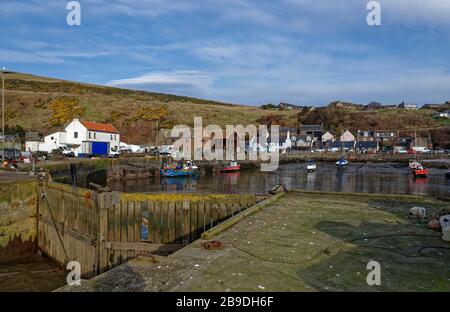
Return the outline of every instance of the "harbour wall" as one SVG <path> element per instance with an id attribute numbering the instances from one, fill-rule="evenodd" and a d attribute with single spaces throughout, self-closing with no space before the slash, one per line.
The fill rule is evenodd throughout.
<path id="1" fill-rule="evenodd" d="M 0 263 L 10 261 L 26 255 L 35 252 L 36 248 L 37 227 L 36 220 L 36 212 L 38 192 L 37 191 L 37 185 L 35 181 L 25 181 L 17 182 L 0 182 Z"/>

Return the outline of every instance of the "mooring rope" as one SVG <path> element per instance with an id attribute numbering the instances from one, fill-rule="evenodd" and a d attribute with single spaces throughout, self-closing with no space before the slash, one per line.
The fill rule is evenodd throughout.
<path id="1" fill-rule="evenodd" d="M 41 197 L 45 202 L 49 212 L 55 229 L 59 240 L 60 242 L 66 258 L 66 263 L 70 262 L 69 261 L 68 253 L 67 252 L 61 237 L 55 220 L 53 215 L 52 210 L 46 196 L 46 194 L 43 190 L 42 185 L 41 188 Z"/>

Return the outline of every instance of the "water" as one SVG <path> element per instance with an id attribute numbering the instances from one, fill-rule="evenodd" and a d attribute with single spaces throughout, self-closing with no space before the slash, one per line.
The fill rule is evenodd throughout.
<path id="1" fill-rule="evenodd" d="M 66 272 L 59 270 L 58 265 L 48 258 L 35 254 L 23 258 L 0 264 L 0 292 L 49 292 L 65 285 L 66 283 Z"/>
<path id="2" fill-rule="evenodd" d="M 381 163 L 371 164 L 351 163 L 346 170 L 338 169 L 331 163 L 319 163 L 316 172 L 311 173 L 307 172 L 305 163 L 281 165 L 278 171 L 272 172 L 262 172 L 258 170 L 245 170 L 235 173 L 217 173 L 188 178 L 163 178 L 157 177 L 141 180 L 116 182 L 108 184 L 111 189 L 117 191 L 154 193 L 158 192 L 183 193 L 265 193 L 275 185 L 284 184 L 290 189 L 294 188 L 306 190 L 344 192 L 376 193 L 389 194 L 403 194 L 437 196 L 450 196 L 450 179 L 445 178 L 445 170 L 432 168 L 427 179 L 414 179 L 410 174 L 408 167 L 404 165 Z"/>

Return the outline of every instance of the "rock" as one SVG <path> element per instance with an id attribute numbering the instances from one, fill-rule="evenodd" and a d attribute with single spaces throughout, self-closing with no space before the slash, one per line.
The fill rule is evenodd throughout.
<path id="1" fill-rule="evenodd" d="M 409 217 L 417 219 L 425 220 L 424 219 L 426 216 L 426 209 L 422 207 L 414 207 L 409 210 Z"/>
<path id="2" fill-rule="evenodd" d="M 450 215 L 445 215 L 440 218 L 440 223 L 442 230 L 442 234 L 443 234 L 442 238 L 445 242 L 446 241 L 450 242 Z"/>
<path id="3" fill-rule="evenodd" d="M 278 185 L 273 188 L 269 191 L 270 194 L 275 195 L 279 193 L 283 193 L 287 192 L 287 188 L 283 185 L 281 184 L 279 185 Z"/>
<path id="4" fill-rule="evenodd" d="M 439 230 L 441 228 L 440 221 L 436 219 L 433 219 L 428 222 L 428 227 L 433 230 Z"/>

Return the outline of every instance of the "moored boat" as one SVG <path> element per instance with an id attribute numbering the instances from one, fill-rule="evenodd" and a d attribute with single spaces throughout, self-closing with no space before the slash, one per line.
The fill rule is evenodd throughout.
<path id="1" fill-rule="evenodd" d="M 411 161 L 409 164 L 409 166 L 414 177 L 416 178 L 421 177 L 425 177 L 429 174 L 429 170 L 423 167 L 423 166 L 420 162 L 416 161 Z"/>
<path id="2" fill-rule="evenodd" d="M 163 169 L 160 170 L 160 175 L 163 177 L 185 177 L 197 175 L 199 173 L 198 168 L 198 167 L 193 164 L 193 163 L 189 161 L 185 163 L 180 165 L 173 165 L 175 164 L 168 165 L 164 165 Z"/>
<path id="3" fill-rule="evenodd" d="M 240 166 L 237 162 L 233 161 L 231 161 L 229 165 L 222 168 L 221 167 L 221 172 L 233 172 L 240 171 L 241 167 Z"/>
<path id="4" fill-rule="evenodd" d="M 317 169 L 317 165 L 315 161 L 313 160 L 308 160 L 307 164 L 307 168 L 308 172 L 311 172 L 316 170 Z"/>
<path id="5" fill-rule="evenodd" d="M 338 168 L 344 168 L 348 166 L 349 162 L 343 157 L 342 157 L 336 162 L 336 166 L 338 166 Z"/>

